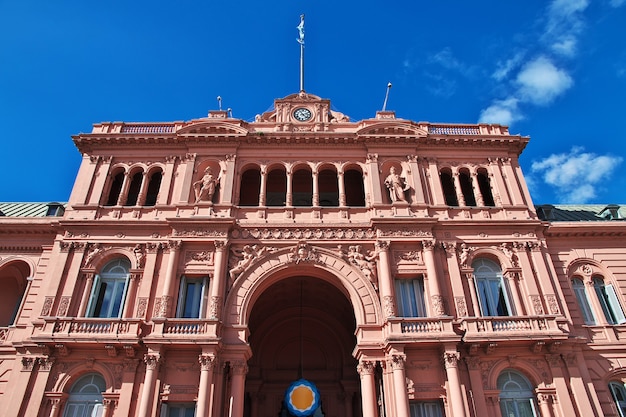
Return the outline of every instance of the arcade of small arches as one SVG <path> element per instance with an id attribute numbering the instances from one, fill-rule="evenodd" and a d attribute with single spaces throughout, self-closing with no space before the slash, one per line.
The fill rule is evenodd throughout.
<path id="1" fill-rule="evenodd" d="M 303 162 L 290 164 L 276 163 L 262 166 L 254 163 L 245 165 L 241 170 L 239 176 L 239 185 L 235 199 L 239 206 L 294 207 L 366 207 L 367 194 L 363 168 L 358 163 L 334 164 L 324 164 L 318 165 Z M 106 192 L 101 203 L 105 206 L 154 206 L 157 201 L 163 177 L 163 167 L 156 165 L 151 167 L 118 165 L 111 169 Z M 488 170 L 483 166 L 459 168 L 445 166 L 439 170 L 440 184 L 445 202 L 447 206 L 480 207 L 495 207 L 496 203 Z M 211 192 L 200 195 L 199 190 L 195 190 L 195 202 L 204 201 L 219 204 L 220 189 L 227 179 L 220 177 L 219 173 L 224 172 L 219 163 L 206 161 L 199 165 L 195 175 L 194 188 L 198 188 L 206 181 L 206 171 L 212 169 L 211 184 Z M 410 202 L 410 193 L 389 189 L 383 193 L 387 202 L 403 201 Z M 399 163 L 388 165 L 385 173 L 401 167 Z M 410 181 L 406 178 L 399 178 L 405 185 L 405 191 L 410 188 Z M 380 186 L 384 189 L 390 187 L 386 179 Z"/>

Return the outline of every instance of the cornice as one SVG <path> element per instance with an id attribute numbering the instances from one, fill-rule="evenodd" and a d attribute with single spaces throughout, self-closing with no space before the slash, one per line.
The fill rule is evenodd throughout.
<path id="1" fill-rule="evenodd" d="M 545 226 L 544 235 L 547 237 L 611 237 L 626 236 L 626 222 L 618 221 L 594 221 L 584 222 L 556 222 L 550 223 Z"/>

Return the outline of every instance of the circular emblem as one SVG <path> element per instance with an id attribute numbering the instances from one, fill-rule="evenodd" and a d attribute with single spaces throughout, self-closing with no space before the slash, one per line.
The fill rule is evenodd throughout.
<path id="1" fill-rule="evenodd" d="M 303 107 L 294 110 L 293 115 L 295 119 L 302 122 L 310 120 L 312 116 L 312 112 L 307 108 Z"/>
<path id="2" fill-rule="evenodd" d="M 320 396 L 317 389 L 313 383 L 304 379 L 299 379 L 291 384 L 291 385 L 287 390 L 285 396 L 285 402 L 289 412 L 297 417 L 307 417 L 313 415 L 319 406 L 320 404 Z"/>

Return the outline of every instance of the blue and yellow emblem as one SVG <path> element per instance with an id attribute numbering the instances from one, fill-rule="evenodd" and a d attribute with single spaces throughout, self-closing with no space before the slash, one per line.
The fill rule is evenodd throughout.
<path id="1" fill-rule="evenodd" d="M 290 413 L 298 417 L 307 417 L 313 415 L 319 406 L 320 404 L 320 395 L 315 385 L 311 382 L 304 379 L 299 379 L 291 384 L 287 390 L 285 396 L 285 402 Z"/>

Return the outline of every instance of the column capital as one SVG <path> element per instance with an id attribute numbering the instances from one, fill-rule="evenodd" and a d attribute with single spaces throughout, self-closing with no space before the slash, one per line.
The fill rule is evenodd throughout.
<path id="1" fill-rule="evenodd" d="M 201 370 L 204 371 L 208 371 L 212 370 L 215 364 L 215 358 L 213 355 L 205 354 L 200 354 L 198 358 Z"/>
<path id="2" fill-rule="evenodd" d="M 460 358 L 460 356 L 459 352 L 444 352 L 443 355 L 443 360 L 445 368 L 457 368 L 458 366 L 458 362 Z"/>
<path id="3" fill-rule="evenodd" d="M 248 367 L 246 362 L 242 360 L 238 360 L 231 362 L 231 368 L 233 372 L 233 374 L 239 375 L 243 375 L 247 374 L 248 370 Z"/>
<path id="4" fill-rule="evenodd" d="M 156 354 L 145 354 L 144 357 L 144 361 L 148 370 L 157 370 L 159 365 L 161 361 L 161 359 L 160 355 Z"/>
<path id="5" fill-rule="evenodd" d="M 390 241 L 388 240 L 377 240 L 376 243 L 376 247 L 378 251 L 386 252 L 389 250 L 390 246 Z"/>
<path id="6" fill-rule="evenodd" d="M 226 241 L 220 240 L 216 240 L 214 241 L 214 245 L 215 247 L 217 252 L 224 252 L 226 248 Z"/>
<path id="7" fill-rule="evenodd" d="M 402 370 L 405 368 L 406 356 L 407 355 L 401 354 L 393 354 L 390 356 L 389 363 L 390 363 L 393 370 Z"/>
<path id="8" fill-rule="evenodd" d="M 374 374 L 375 366 L 375 361 L 366 360 L 362 360 L 359 363 L 358 367 L 357 365 L 357 371 L 362 378 L 366 375 L 372 375 Z"/>

